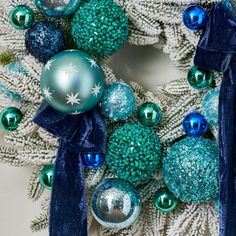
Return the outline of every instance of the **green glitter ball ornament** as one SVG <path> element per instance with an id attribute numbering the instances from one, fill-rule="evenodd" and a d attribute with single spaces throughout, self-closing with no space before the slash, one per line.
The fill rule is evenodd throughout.
<path id="1" fill-rule="evenodd" d="M 17 129 L 19 124 L 21 121 L 23 117 L 23 115 L 19 109 L 15 107 L 8 107 L 1 111 L 0 116 L 0 124 L 3 129 L 7 131 L 13 131 Z"/>
<path id="2" fill-rule="evenodd" d="M 132 182 L 140 182 L 149 179 L 156 171 L 160 162 L 161 150 L 160 140 L 153 130 L 140 124 L 133 123 L 135 124 L 126 124 L 123 126 L 116 129 L 109 139 L 106 159 L 108 166 L 113 174 L 114 174 L 120 178 L 128 180 Z"/>
<path id="3" fill-rule="evenodd" d="M 123 10 L 115 3 L 111 0 L 93 0 L 89 1 L 84 1 L 80 6 L 78 10 L 74 15 L 71 25 L 72 29 L 72 35 L 75 42 L 78 48 L 83 50 L 92 55 L 99 57 L 106 57 L 111 55 L 120 49 L 128 39 L 128 32 L 129 34 L 128 25 L 128 19 Z"/>
<path id="4" fill-rule="evenodd" d="M 28 28 L 32 25 L 34 18 L 34 14 L 33 10 L 29 7 L 25 5 L 17 5 L 19 6 L 15 6 L 11 11 L 9 15 L 9 19 L 10 23 L 15 29 L 20 30 L 24 30 Z"/>
<path id="5" fill-rule="evenodd" d="M 202 69 L 197 66 L 194 66 L 189 70 L 187 78 L 190 85 L 192 87 L 195 89 L 200 90 L 210 87 L 214 79 L 214 75 L 212 72 L 212 71 Z"/>
<path id="6" fill-rule="evenodd" d="M 183 139 L 171 147 L 163 161 L 163 176 L 165 183 L 169 189 L 176 197 L 185 202 L 203 202 L 212 199 L 216 197 L 218 193 L 218 185 L 219 163 L 219 150 L 218 145 L 209 139 L 193 137 L 189 137 L 184 139 Z"/>
<path id="7" fill-rule="evenodd" d="M 159 211 L 164 212 L 170 212 L 174 210 L 178 204 L 178 200 L 174 195 L 174 194 L 170 192 L 167 188 L 164 187 L 157 190 L 154 194 L 153 198 L 153 202 L 155 206 Z"/>
<path id="8" fill-rule="evenodd" d="M 45 166 L 41 171 L 40 174 L 40 183 L 42 187 L 50 190 L 52 189 L 53 175 L 54 169 L 53 165 L 49 165 Z"/>

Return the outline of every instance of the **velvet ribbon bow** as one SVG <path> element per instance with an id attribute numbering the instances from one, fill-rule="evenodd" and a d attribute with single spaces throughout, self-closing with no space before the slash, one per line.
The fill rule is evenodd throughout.
<path id="1" fill-rule="evenodd" d="M 55 110 L 44 102 L 38 110 L 34 119 L 34 122 L 46 130 L 59 138 L 59 146 L 57 156 L 54 167 L 54 172 L 50 210 L 50 217 L 49 228 L 50 236 L 87 236 L 87 219 L 86 198 L 83 171 L 83 167 L 81 157 L 81 153 L 104 153 L 104 147 L 105 127 L 100 115 L 96 108 L 80 115 L 69 115 Z"/>
<path id="2" fill-rule="evenodd" d="M 221 2 L 220 3 L 212 7 L 207 25 L 199 42 L 195 57 L 195 64 L 203 68 L 211 69 L 219 72 L 223 72 L 224 76 L 221 86 L 219 102 L 219 132 L 220 154 L 220 173 L 219 177 L 220 191 L 219 197 L 220 203 L 220 236 L 236 236 L 236 20 Z"/>

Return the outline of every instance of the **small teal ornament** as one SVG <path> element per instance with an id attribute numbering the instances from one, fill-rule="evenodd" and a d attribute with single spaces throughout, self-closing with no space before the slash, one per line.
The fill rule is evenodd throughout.
<path id="1" fill-rule="evenodd" d="M 41 171 L 40 174 L 40 183 L 42 187 L 50 190 L 52 189 L 53 175 L 54 169 L 53 165 L 49 165 L 45 166 Z"/>
<path id="2" fill-rule="evenodd" d="M 19 108 L 13 107 L 8 107 L 4 109 L 3 109 L 0 114 L 0 124 L 3 129 L 7 131 L 13 131 L 17 129 L 19 124 L 21 121 L 23 117 L 23 115 Z"/>
<path id="3" fill-rule="evenodd" d="M 105 227 L 109 228 L 120 229 L 125 228 L 129 226 L 139 217 L 141 208 L 141 200 L 140 196 L 133 185 L 127 181 L 120 179 L 106 179 L 96 187 L 94 192 L 92 196 L 91 203 L 92 212 L 95 218 L 99 223 Z"/>
<path id="4" fill-rule="evenodd" d="M 195 5 L 187 7 L 183 13 L 183 21 L 186 27 L 190 29 L 191 30 L 197 30 L 202 28 L 206 25 L 208 18 L 208 16 L 206 10 L 202 7 L 198 5 Z"/>
<path id="5" fill-rule="evenodd" d="M 100 66 L 96 60 L 88 54 L 84 52 L 76 50 L 67 50 L 69 51 L 64 51 L 56 55 L 47 62 L 42 71 L 40 84 L 42 93 L 47 102 L 55 109 L 62 112 L 67 113 L 79 114 L 87 111 L 94 107 L 99 101 L 103 93 L 105 84 L 104 74 Z"/>
<path id="6" fill-rule="evenodd" d="M 123 9 L 111 0 L 93 0 L 89 1 L 83 1 L 78 10 L 74 15 L 71 25 L 71 30 L 73 38 L 78 48 L 85 51 L 90 54 L 99 57 L 107 57 L 111 55 L 120 49 L 124 44 L 127 41 L 129 32 L 128 19 Z"/>
<path id="7" fill-rule="evenodd" d="M 35 0 L 35 4 L 38 9 L 44 14 L 51 17 L 62 17 L 67 16 L 75 12 L 77 9 L 81 1 L 82 0 Z"/>
<path id="8" fill-rule="evenodd" d="M 210 124 L 214 126 L 217 126 L 218 124 L 218 114 L 219 98 L 220 88 L 218 87 L 208 91 L 203 98 L 202 102 L 201 103 L 202 112 L 205 117 Z"/>
<path id="9" fill-rule="evenodd" d="M 151 102 L 147 102 L 139 106 L 139 107 L 137 111 L 137 118 L 139 122 L 143 125 L 150 127 L 152 127 L 158 124 L 161 120 L 162 116 L 161 109 L 155 103 Z"/>
<path id="10" fill-rule="evenodd" d="M 101 109 L 101 113 L 108 118 L 118 121 L 119 120 L 124 120 L 131 116 L 133 113 L 136 107 L 136 100 L 132 90 L 129 86 L 123 83 L 113 83 L 110 85 L 106 86 L 103 97 L 102 97 L 100 105 Z"/>
<path id="11" fill-rule="evenodd" d="M 170 192 L 167 188 L 163 187 L 164 188 L 161 188 L 155 192 L 153 198 L 153 202 L 155 206 L 159 211 L 167 213 L 172 211 L 176 208 L 178 204 L 178 200 L 174 195 L 174 194 Z"/>
<path id="12" fill-rule="evenodd" d="M 191 112 L 193 113 L 189 113 L 184 119 L 183 122 L 183 126 L 185 133 L 189 136 L 198 137 L 202 135 L 206 132 L 208 128 L 208 124 L 206 120 L 202 114 L 197 112 Z"/>
<path id="13" fill-rule="evenodd" d="M 212 199 L 216 197 L 218 193 L 218 186 L 219 164 L 219 148 L 217 144 L 208 139 L 202 138 L 188 137 L 173 145 L 168 152 L 166 157 L 163 160 L 163 176 L 165 183 L 169 189 L 176 197 L 185 202 L 203 202 Z"/>
<path id="14" fill-rule="evenodd" d="M 108 166 L 112 173 L 120 178 L 128 180 L 132 182 L 139 182 L 144 181 L 150 178 L 157 170 L 158 166 L 160 162 L 161 152 L 161 148 L 160 141 L 158 137 L 151 128 L 146 127 L 140 124 L 134 124 L 127 124 L 116 129 L 109 139 L 107 149 L 106 161 Z"/>
<path id="15" fill-rule="evenodd" d="M 219 214 L 220 211 L 219 200 L 217 197 L 214 201 L 214 207 L 217 214 Z"/>
<path id="16" fill-rule="evenodd" d="M 28 28 L 32 25 L 34 18 L 34 14 L 33 10 L 29 7 L 25 5 L 17 5 L 19 6 L 15 6 L 11 11 L 9 15 L 9 19 L 10 23 L 15 29 L 20 30 L 24 30 Z"/>
<path id="17" fill-rule="evenodd" d="M 82 162 L 85 167 L 90 168 L 97 168 L 103 165 L 103 164 L 105 160 L 105 155 L 101 153 L 82 153 L 81 156 Z"/>

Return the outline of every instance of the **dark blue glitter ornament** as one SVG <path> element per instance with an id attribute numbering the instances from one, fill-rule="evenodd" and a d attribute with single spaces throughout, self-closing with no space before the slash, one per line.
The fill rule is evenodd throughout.
<path id="1" fill-rule="evenodd" d="M 185 9 L 185 10 L 183 13 L 183 21 L 186 27 L 190 29 L 191 30 L 196 30 L 201 28 L 205 26 L 207 21 L 208 17 L 206 10 L 203 7 L 195 5 L 196 6 L 191 6 Z"/>
<path id="2" fill-rule="evenodd" d="M 207 131 L 208 127 L 208 124 L 206 120 L 203 115 L 197 112 L 193 112 L 191 113 L 190 113 L 185 117 L 183 122 L 183 126 L 185 133 L 189 136 L 197 137 L 200 136 Z"/>
<path id="3" fill-rule="evenodd" d="M 105 158 L 105 155 L 101 153 L 82 153 L 81 156 L 82 162 L 85 167 L 90 168 L 97 168 L 101 166 L 104 162 Z"/>
<path id="4" fill-rule="evenodd" d="M 64 50 L 65 46 L 64 38 L 62 33 L 60 29 L 53 24 L 49 22 L 46 22 L 42 21 L 33 25 L 26 33 L 25 38 L 25 42 L 27 50 L 36 58 L 40 61 L 42 62 L 46 62 L 48 60 L 53 56 L 59 52 Z"/>

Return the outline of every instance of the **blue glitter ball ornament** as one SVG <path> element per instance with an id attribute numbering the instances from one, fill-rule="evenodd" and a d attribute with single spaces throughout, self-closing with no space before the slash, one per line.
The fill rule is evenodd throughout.
<path id="1" fill-rule="evenodd" d="M 82 153 L 81 156 L 82 162 L 85 167 L 90 168 L 97 168 L 99 167 L 104 163 L 105 159 L 105 155 L 101 153 Z"/>
<path id="2" fill-rule="evenodd" d="M 112 228 L 119 229 L 125 228 L 131 225 L 139 216 L 141 208 L 141 199 L 138 193 L 133 185 L 129 182 L 122 179 L 106 179 L 96 187 L 94 192 L 92 196 L 91 203 L 92 212 L 96 220 L 102 225 L 108 228 Z"/>
<path id="3" fill-rule="evenodd" d="M 202 102 L 201 103 L 202 112 L 205 117 L 210 124 L 216 126 L 218 125 L 218 114 L 219 98 L 220 88 L 218 87 L 207 92 L 203 98 Z"/>
<path id="4" fill-rule="evenodd" d="M 41 62 L 45 62 L 60 51 L 64 50 L 65 46 L 64 37 L 60 29 L 53 24 L 49 22 L 46 22 L 42 21 L 35 24 L 26 32 L 25 37 L 25 42 L 27 50 L 36 58 Z"/>
<path id="5" fill-rule="evenodd" d="M 189 136 L 197 137 L 200 136 L 206 132 L 208 128 L 208 124 L 206 120 L 202 114 L 197 112 L 191 112 L 193 113 L 189 113 L 184 119 L 183 122 L 183 126 L 185 133 Z"/>
<path id="6" fill-rule="evenodd" d="M 128 39 L 128 32 L 129 34 L 128 25 L 128 19 L 121 7 L 119 6 L 111 0 L 93 0 L 89 1 L 84 1 L 80 6 L 78 10 L 74 15 L 71 25 L 72 29 L 72 35 L 75 42 L 78 48 L 98 57 L 106 57 L 111 55 L 120 49 Z"/>
<path id="7" fill-rule="evenodd" d="M 136 100 L 132 90 L 129 86 L 123 83 L 113 83 L 107 86 L 106 86 L 103 97 L 102 97 L 100 105 L 101 109 L 101 113 L 108 118 L 118 121 L 119 120 L 124 120 L 131 116 L 133 113 L 136 107 Z"/>
<path id="8" fill-rule="evenodd" d="M 76 11 L 81 1 L 82 0 L 34 0 L 35 2 L 36 7 L 44 14 L 51 17 L 61 17 L 69 15 Z"/>
<path id="9" fill-rule="evenodd" d="M 108 166 L 112 173 L 120 178 L 128 180 L 132 182 L 138 182 L 143 181 L 148 179 L 157 171 L 158 165 L 160 161 L 161 152 L 161 148 L 160 141 L 158 137 L 151 128 L 143 126 L 142 124 L 127 124 L 121 127 L 117 128 L 114 132 L 110 137 L 108 142 L 106 160 Z"/>
<path id="10" fill-rule="evenodd" d="M 185 26 L 191 30 L 196 30 L 201 28 L 205 26 L 207 22 L 208 18 L 207 12 L 206 11 L 203 7 L 196 5 L 192 6 L 189 6 L 183 13 L 183 21 L 185 25 Z"/>
<path id="11" fill-rule="evenodd" d="M 219 163 L 219 149 L 217 144 L 208 139 L 191 137 L 188 137 L 178 142 L 171 147 L 163 161 L 163 176 L 165 183 L 169 189 L 176 197 L 185 202 L 203 202 L 216 197 L 218 193 L 218 185 Z"/>

